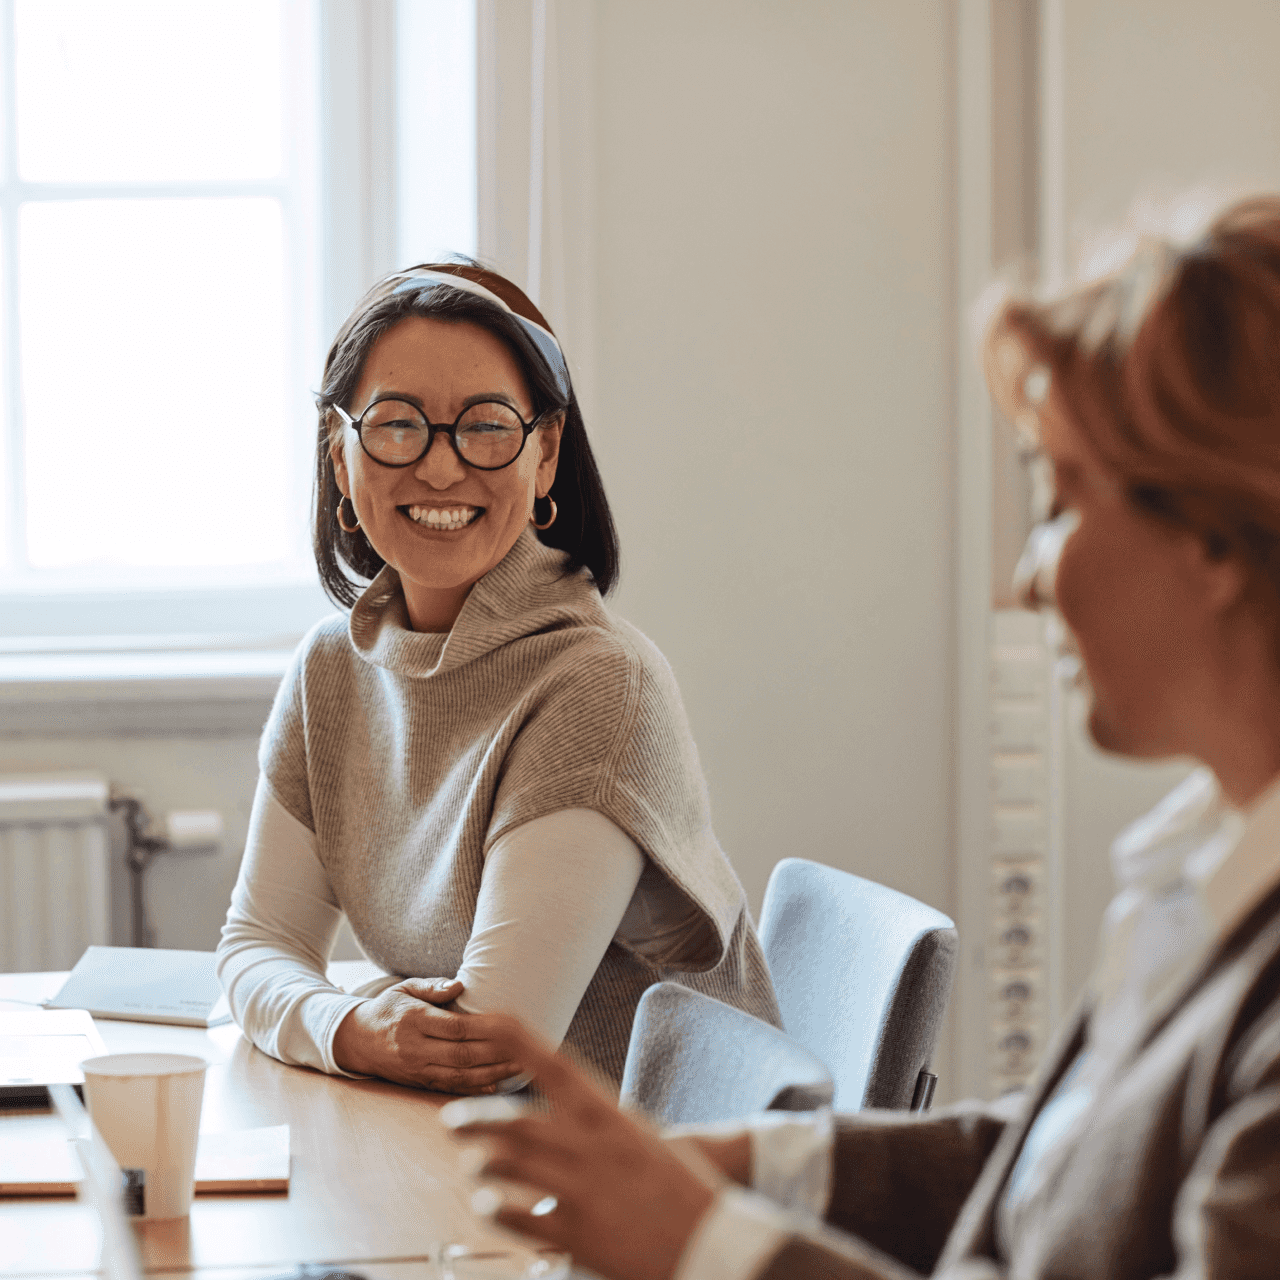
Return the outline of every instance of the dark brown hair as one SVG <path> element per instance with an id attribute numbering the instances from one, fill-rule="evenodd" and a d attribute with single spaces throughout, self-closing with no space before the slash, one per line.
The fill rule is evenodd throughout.
<path id="1" fill-rule="evenodd" d="M 554 525 L 536 534 L 543 543 L 567 552 L 566 573 L 588 567 L 602 596 L 614 587 L 620 566 L 616 531 L 573 387 L 562 390 L 547 360 L 518 320 L 488 299 L 426 279 L 418 289 L 398 273 L 377 283 L 357 305 L 334 339 L 326 360 L 321 391 L 315 400 L 319 411 L 313 496 L 313 548 L 322 584 L 329 597 L 344 608 L 353 605 L 363 587 L 385 564 L 360 529 L 350 534 L 340 528 L 334 515 L 340 498 L 329 449 L 339 419 L 332 406 L 347 408 L 371 348 L 380 336 L 406 317 L 423 316 L 478 325 L 501 339 L 512 352 L 529 386 L 535 417 L 564 413 L 556 478 L 550 493 L 559 510 Z M 465 277 L 494 293 L 516 313 L 551 331 L 544 317 L 520 289 L 496 273 L 469 262 L 451 262 L 418 268 Z"/>
<path id="2" fill-rule="evenodd" d="M 1046 387 L 1055 404 L 1101 461 L 1120 477 L 1132 502 L 1157 517 L 1197 531 L 1215 555 L 1236 554 L 1254 570 L 1257 598 L 1280 619 L 1280 196 L 1263 195 L 1236 202 L 1218 215 L 1199 238 L 1182 246 L 1158 237 L 1145 238 L 1118 271 L 1049 301 L 1006 300 L 988 332 L 984 348 L 988 382 L 999 405 L 1024 431 L 1034 435 L 1039 389 Z"/>

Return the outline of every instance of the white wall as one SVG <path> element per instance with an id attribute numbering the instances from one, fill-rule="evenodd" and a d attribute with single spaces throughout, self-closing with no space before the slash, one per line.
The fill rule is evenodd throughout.
<path id="1" fill-rule="evenodd" d="M 679 678 L 712 791 L 716 829 L 757 904 L 772 864 L 783 855 L 809 856 L 888 883 L 944 907 L 948 901 L 950 726 L 950 214 L 948 32 L 944 4 L 895 0 L 796 5 L 669 2 L 601 5 L 597 31 L 597 403 L 592 427 L 622 535 L 625 576 L 615 605 L 663 648 Z"/>
<path id="2" fill-rule="evenodd" d="M 552 7 L 547 200 L 542 304 L 565 340 L 621 534 L 624 576 L 613 606 L 656 641 L 675 668 L 710 785 L 715 827 L 757 911 L 770 870 L 781 856 L 806 856 L 871 877 L 952 911 L 953 569 L 952 371 L 954 303 L 950 6 L 930 0 L 786 4 L 663 0 L 643 5 L 558 0 Z M 497 0 L 502 93 L 510 103 L 528 94 L 527 9 Z M 520 280 L 526 263 L 526 207 L 508 199 L 481 251 Z M 493 110 L 493 163 L 515 190 L 528 173 L 528 139 L 498 103 Z M 950 1048 L 937 1055 L 948 1091 Z"/>
<path id="3" fill-rule="evenodd" d="M 1091 226 L 1121 218 L 1137 195 L 1175 192 L 1206 182 L 1239 182 L 1256 187 L 1280 185 L 1280 79 L 1275 72 L 1280 45 L 1280 6 L 1269 0 L 1145 0 L 1067 0 L 1063 7 L 1063 63 L 1066 214 L 1069 230 L 1088 233 Z"/>

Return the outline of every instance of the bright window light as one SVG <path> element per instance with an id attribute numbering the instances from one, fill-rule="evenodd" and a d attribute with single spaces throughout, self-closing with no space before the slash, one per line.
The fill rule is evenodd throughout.
<path id="1" fill-rule="evenodd" d="M 265 179 L 280 174 L 282 147 L 282 30 L 280 5 L 264 0 L 111 0 L 18 0 L 15 9 L 18 164 L 21 177 L 35 181 L 155 181 Z"/>
<path id="2" fill-rule="evenodd" d="M 437 260 L 447 252 L 475 256 L 477 248 L 476 155 L 476 0 L 398 0 L 396 15 L 398 259 L 401 265 Z"/>
<path id="3" fill-rule="evenodd" d="M 4 282 L 3 540 L 0 544 L 0 591 L 9 593 L 150 592 L 314 582 L 307 513 L 315 410 L 309 400 L 319 368 L 319 49 L 317 0 L 0 0 L 0 74 L 16 110 L 0 134 L 5 219 L 0 228 L 0 260 L 14 272 Z"/>
<path id="4" fill-rule="evenodd" d="M 27 558 L 32 568 L 245 565 L 288 561 L 294 544 L 281 496 L 291 491 L 286 444 L 288 358 L 281 209 L 278 200 L 260 199 L 88 200 L 25 204 L 20 224 L 21 365 L 25 412 Z"/>

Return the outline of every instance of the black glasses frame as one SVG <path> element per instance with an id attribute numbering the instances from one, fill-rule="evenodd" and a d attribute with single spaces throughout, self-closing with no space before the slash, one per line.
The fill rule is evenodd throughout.
<path id="1" fill-rule="evenodd" d="M 428 454 L 438 431 L 446 431 L 454 452 L 463 465 L 479 470 L 496 471 L 510 466 L 520 457 L 530 434 L 541 425 L 548 414 L 543 412 L 526 423 L 509 403 L 493 400 L 481 400 L 463 409 L 452 424 L 439 424 L 431 422 L 424 412 L 400 396 L 388 395 L 370 402 L 357 420 L 339 405 L 332 406 L 347 425 L 355 430 L 365 454 L 378 465 L 395 469 L 414 466 Z M 467 459 L 459 448 L 456 432 L 463 416 L 483 403 L 500 404 L 515 415 L 523 430 L 520 446 L 515 455 L 507 462 L 495 467 L 484 467 Z M 362 431 L 363 419 L 377 404 L 392 401 L 407 404 L 416 409 L 427 429 L 426 443 L 419 455 L 409 461 L 401 463 L 387 462 L 375 456 L 365 445 Z"/>

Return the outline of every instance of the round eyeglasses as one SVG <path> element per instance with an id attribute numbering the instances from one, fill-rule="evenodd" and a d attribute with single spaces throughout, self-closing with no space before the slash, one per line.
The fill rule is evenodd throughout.
<path id="1" fill-rule="evenodd" d="M 372 402 L 357 419 L 335 404 L 335 410 L 357 433 L 363 450 L 372 460 L 386 467 L 409 467 L 423 458 L 429 451 L 438 430 L 447 433 L 457 456 L 465 465 L 482 470 L 499 470 L 513 463 L 521 453 L 529 434 L 541 424 L 543 414 L 526 423 L 512 407 L 499 401 L 482 401 L 466 407 L 451 424 L 432 424 L 418 407 L 404 400 L 389 398 Z"/>

